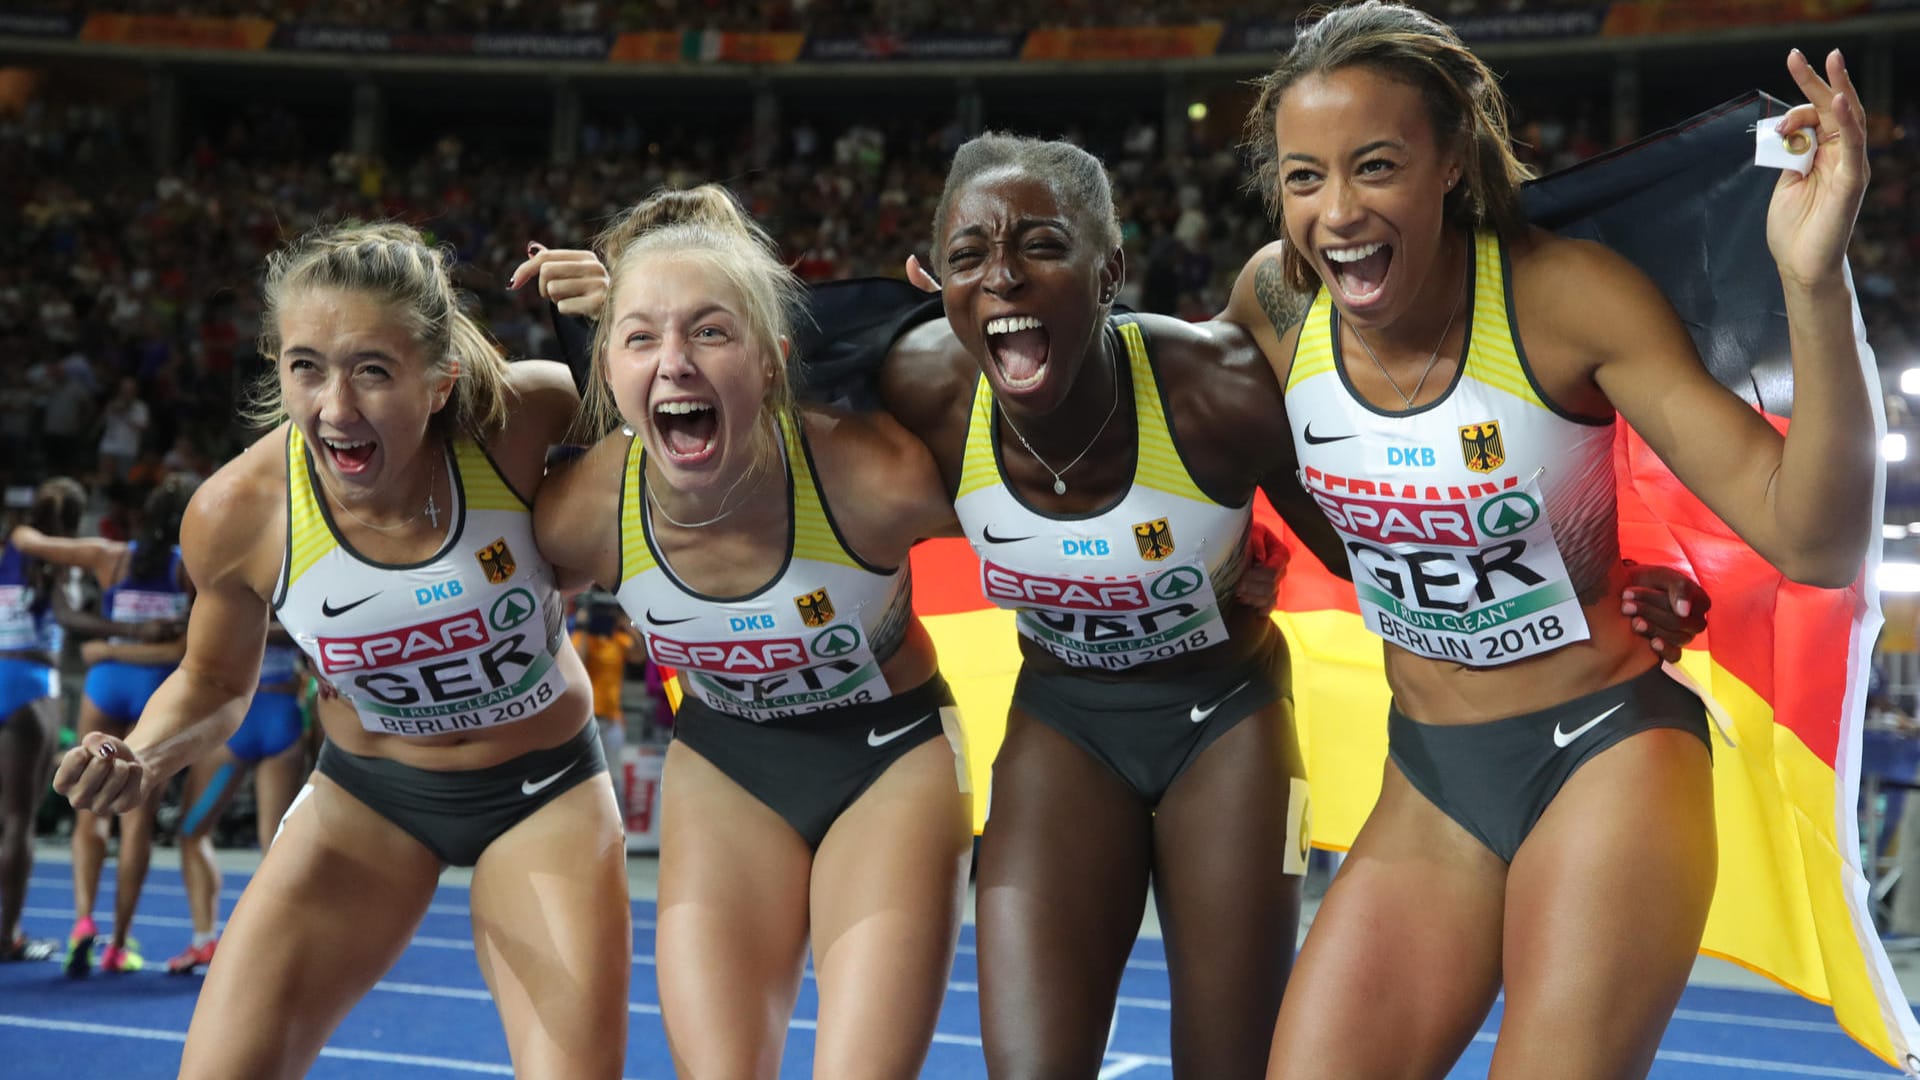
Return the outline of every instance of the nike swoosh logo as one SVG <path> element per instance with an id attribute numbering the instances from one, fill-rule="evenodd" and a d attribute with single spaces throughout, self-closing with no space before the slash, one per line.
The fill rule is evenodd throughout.
<path id="1" fill-rule="evenodd" d="M 1330 436 L 1316 436 L 1312 430 L 1311 423 L 1309 423 L 1304 434 L 1305 441 L 1311 445 L 1319 445 L 1346 440 L 1357 436 L 1352 434 Z"/>
<path id="2" fill-rule="evenodd" d="M 1594 717 L 1579 727 L 1570 732 L 1563 731 L 1557 723 L 1552 737 L 1556 747 L 1563 748 L 1571 744 L 1586 732 L 1597 725 L 1617 711 L 1624 707 L 1624 702 L 1611 708 Z"/>
<path id="3" fill-rule="evenodd" d="M 987 543 L 996 544 L 1014 543 L 1032 539 L 1031 535 L 1027 536 L 1010 538 L 1004 537 L 997 537 L 992 533 L 990 525 L 983 529 L 982 537 Z"/>
<path id="4" fill-rule="evenodd" d="M 1211 716 L 1215 711 L 1236 694 L 1250 684 L 1250 680 L 1241 683 L 1215 701 L 1211 706 L 1203 707 L 1197 704 L 1190 709 L 1190 719 L 1192 723 L 1198 724 L 1203 722 Z"/>
<path id="5" fill-rule="evenodd" d="M 334 617 L 344 614 L 369 601 L 379 594 L 378 590 L 376 593 L 347 604 L 337 607 L 332 606 L 324 598 L 321 607 L 321 611 L 324 617 Z"/>
<path id="6" fill-rule="evenodd" d="M 521 788 L 523 795 L 530 796 L 535 795 L 565 775 L 572 766 L 570 765 L 540 781 L 523 781 Z"/>
<path id="7" fill-rule="evenodd" d="M 928 717 L 924 716 L 919 719 L 905 726 L 883 735 L 879 733 L 877 729 L 871 729 L 867 738 L 868 746 L 878 748 L 887 744 L 915 728 L 926 721 Z"/>
<path id="8" fill-rule="evenodd" d="M 652 625 L 667 626 L 692 621 L 698 617 L 691 617 L 664 619 L 653 616 L 649 608 L 645 613 L 646 621 Z"/>

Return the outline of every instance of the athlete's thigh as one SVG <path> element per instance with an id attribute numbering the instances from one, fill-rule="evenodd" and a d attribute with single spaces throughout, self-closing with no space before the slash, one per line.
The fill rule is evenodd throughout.
<path id="1" fill-rule="evenodd" d="M 181 1066 L 182 1078 L 296 1077 L 304 1074 L 341 1018 L 398 958 L 425 912 L 442 866 L 419 842 L 323 777 L 317 776 L 238 901 L 199 997 Z"/>
<path id="2" fill-rule="evenodd" d="M 1292 725 L 1291 706 L 1284 698 L 1240 721 L 1201 753 L 1167 791 L 1154 821 L 1154 892 L 1164 936 L 1172 993 L 1172 1046 L 1176 1075 L 1229 1079 L 1262 1075 L 1297 938 L 1307 838 L 1306 783 Z"/>
<path id="3" fill-rule="evenodd" d="M 1294 966 L 1274 1034 L 1267 1077 L 1312 1080 L 1338 1076 L 1367 1080 L 1441 1078 L 1472 1038 L 1499 989 L 1505 863 L 1416 791 L 1389 761 L 1379 799 L 1321 903 Z"/>
<path id="4" fill-rule="evenodd" d="M 245 766 L 223 745 L 188 767 L 183 779 L 180 798 L 182 815 L 179 823 L 188 836 L 196 839 L 207 835 L 223 813 L 244 778 Z M 217 780 L 220 787 L 208 794 Z M 222 775 L 222 768 L 230 770 Z"/>
<path id="5" fill-rule="evenodd" d="M 668 1040 L 681 1077 L 770 1078 L 776 1076 L 805 958 L 809 915 L 809 883 L 813 854 L 801 836 L 780 816 L 681 742 L 669 747 L 662 780 L 661 843 L 655 967 Z"/>
<path id="6" fill-rule="evenodd" d="M 47 789 L 48 775 L 54 756 L 57 726 L 56 702 L 49 698 L 40 698 L 23 705 L 0 723 L 0 814 L 26 819 L 31 817 Z"/>
<path id="7" fill-rule="evenodd" d="M 1150 813 L 1137 795 L 1108 767 L 1062 735 L 1017 708 L 1010 712 L 1006 738 L 994 764 L 990 818 L 982 839 L 977 886 L 977 937 L 983 1038 L 990 1076 L 1092 1075 L 1103 1056 L 1123 965 L 1139 929 L 1144 906 L 1151 845 Z"/>
<path id="8" fill-rule="evenodd" d="M 939 737 L 902 756 L 835 822 L 816 853 L 811 884 L 812 948 L 821 1001 L 813 1071 L 818 1078 L 915 1077 L 928 1050 L 944 997 L 961 920 L 971 848 L 970 803 L 959 789 L 952 745 Z"/>
<path id="9" fill-rule="evenodd" d="M 1717 873 L 1710 756 L 1699 736 L 1674 728 L 1639 733 L 1598 754 L 1572 775 L 1517 853 L 1509 876 L 1505 949 L 1506 1003 L 1491 1076 L 1513 1078 L 1543 1075 L 1542 1069 L 1569 1080 L 1644 1076 L 1687 979 L 1703 933 Z"/>
<path id="10" fill-rule="evenodd" d="M 281 820 L 287 812 L 306 775 L 306 749 L 302 743 L 297 743 L 278 754 L 254 765 L 254 778 L 258 839 L 262 853 L 269 848 Z"/>
<path id="11" fill-rule="evenodd" d="M 493 841 L 478 860 L 472 880 L 471 899 L 476 956 L 499 1007 L 517 1077 L 527 1078 L 618 1078 L 624 1061 L 631 971 L 632 938 L 624 840 L 609 784 L 595 775 L 565 792 Z"/>

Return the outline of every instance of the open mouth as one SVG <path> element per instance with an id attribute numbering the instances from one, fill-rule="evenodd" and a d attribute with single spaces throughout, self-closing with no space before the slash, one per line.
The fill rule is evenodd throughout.
<path id="1" fill-rule="evenodd" d="M 340 475 L 350 477 L 361 475 L 368 471 L 373 456 L 378 446 L 373 440 L 352 440 L 324 438 L 320 441 L 331 464 Z"/>
<path id="2" fill-rule="evenodd" d="M 1003 385 L 1010 391 L 1019 392 L 1032 389 L 1042 382 L 1047 371 L 1050 353 L 1050 336 L 1040 320 L 1027 314 L 993 319 L 987 322 L 985 338 L 988 350 L 999 369 Z"/>
<path id="3" fill-rule="evenodd" d="M 718 413 L 713 402 L 695 399 L 677 399 L 654 404 L 652 412 L 653 423 L 666 456 L 675 464 L 685 466 L 697 465 L 711 458 L 717 449 Z"/>
<path id="4" fill-rule="evenodd" d="M 1323 248 L 1323 257 L 1330 272 L 1330 277 L 1348 305 L 1355 308 L 1369 305 L 1381 297 L 1393 258 L 1394 248 L 1382 241 L 1336 248 Z"/>

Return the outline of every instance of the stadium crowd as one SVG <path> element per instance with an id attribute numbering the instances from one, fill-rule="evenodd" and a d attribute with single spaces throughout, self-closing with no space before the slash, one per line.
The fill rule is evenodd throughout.
<path id="1" fill-rule="evenodd" d="M 42 1 L 28 7 L 57 14 L 121 13 L 271 18 L 276 21 L 421 32 L 513 32 L 568 33 L 720 30 L 741 32 L 809 30 L 826 33 L 1002 33 L 1056 27 L 1142 26 L 1237 20 L 1264 22 L 1290 21 L 1313 5 L 1300 0 L 1253 4 L 1245 0 L 1192 0 L 1176 6 L 1135 0 L 1015 0 L 987 5 L 950 5 L 928 0 L 561 0 L 553 3 L 525 0 L 191 0 Z M 1440 0 L 1422 5 L 1448 18 L 1518 11 L 1597 7 L 1583 0 Z"/>
<path id="2" fill-rule="evenodd" d="M 315 221 L 398 218 L 419 222 L 455 250 L 491 329 L 513 355 L 550 355 L 553 344 L 543 304 L 504 285 L 526 242 L 584 246 L 607 216 L 647 190 L 727 177 L 807 280 L 898 274 L 905 253 L 923 251 L 947 158 L 964 136 L 957 124 L 892 127 L 857 122 L 837 131 L 794 123 L 765 168 L 754 168 L 750 133 L 644 132 L 634 123 L 585 126 L 578 166 L 486 158 L 450 135 L 408 157 L 365 159 L 312 144 L 291 113 L 255 106 L 220 138 L 195 140 L 174 169 L 153 170 L 140 109 L 37 103 L 0 119 L 0 187 L 20 225 L 0 237 L 0 377 L 0 482 L 18 485 L 57 471 L 93 478 L 121 505 L 137 505 L 138 490 L 171 470 L 205 473 L 236 447 L 235 396 L 256 370 L 257 278 L 266 252 Z M 1178 157 L 1161 153 L 1153 125 L 1074 133 L 1113 168 L 1130 271 L 1122 301 L 1143 309 L 1203 319 L 1222 308 L 1236 268 L 1272 232 L 1258 201 L 1243 189 L 1244 168 L 1235 145 L 1201 143 Z M 1920 357 L 1920 201 L 1911 191 L 1920 162 L 1920 121 L 1884 125 L 1851 258 L 1860 300 L 1883 365 L 1905 367 Z M 1518 134 L 1538 168 L 1557 169 L 1605 149 L 1585 128 L 1546 117 L 1522 121 Z"/>

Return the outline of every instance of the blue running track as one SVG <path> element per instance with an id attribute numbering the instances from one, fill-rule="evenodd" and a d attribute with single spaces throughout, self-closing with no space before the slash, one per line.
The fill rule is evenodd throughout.
<path id="1" fill-rule="evenodd" d="M 135 927 L 149 966 L 143 973 L 67 980 L 56 963 L 0 964 L 0 1075 L 12 1080 L 62 1080 L 106 1075 L 125 1080 L 174 1077 L 200 980 L 166 975 L 163 961 L 184 946 L 191 932 L 178 871 L 155 867 Z M 506 1045 L 472 954 L 465 887 L 444 883 L 417 937 L 395 967 L 338 1029 L 311 1077 L 398 1080 L 461 1075 L 510 1075 Z M 1690 987 L 1664 1040 L 1652 1076 L 1658 1080 L 1730 1080 L 1737 1077 L 1858 1078 L 1877 1080 L 1898 1075 L 1843 1035 L 1826 1009 L 1786 993 Z M 1102 1078 L 1169 1079 L 1168 984 L 1161 941 L 1142 939 L 1123 978 L 1118 1027 Z M 922 1076 L 942 1080 L 985 1077 L 979 1044 L 973 927 L 965 927 L 939 1029 Z M 634 903 L 636 949 L 626 1076 L 635 1080 L 660 1080 L 672 1076 L 652 970 L 654 904 Z M 25 926 L 33 937 L 64 937 L 71 925 L 71 885 L 64 864 L 47 862 L 36 868 Z M 809 1078 L 818 1000 L 810 980 L 802 989 L 781 1075 Z M 1451 1078 L 1485 1077 L 1500 1016 L 1498 1007 Z M 230 911 L 238 889 L 223 892 L 222 911 Z M 98 911 L 111 914 L 113 893 L 105 891 Z M 240 885 L 243 875 L 227 870 L 227 882 Z"/>

